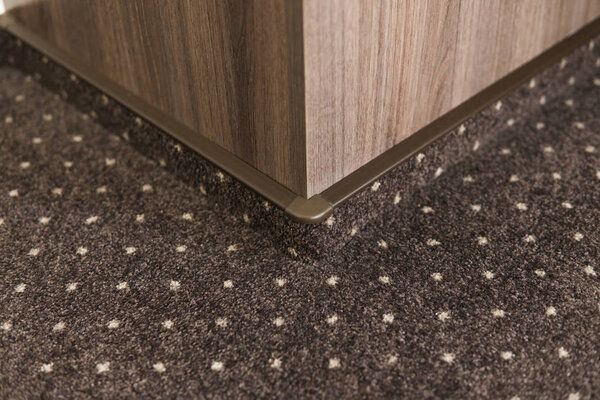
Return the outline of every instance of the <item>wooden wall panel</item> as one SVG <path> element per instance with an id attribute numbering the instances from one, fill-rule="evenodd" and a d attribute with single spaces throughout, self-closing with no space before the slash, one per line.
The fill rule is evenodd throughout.
<path id="1" fill-rule="evenodd" d="M 600 15 L 600 0 L 383 0 L 374 2 L 369 0 L 304 0 L 304 23 L 307 166 L 308 194 L 319 193 L 429 123 Z"/>
<path id="2" fill-rule="evenodd" d="M 7 8 L 14 17 L 61 49 L 78 56 L 80 60 L 151 104 L 220 145 L 297 193 L 306 195 L 306 175 L 302 46 L 301 0 L 74 0 L 6 0 Z"/>

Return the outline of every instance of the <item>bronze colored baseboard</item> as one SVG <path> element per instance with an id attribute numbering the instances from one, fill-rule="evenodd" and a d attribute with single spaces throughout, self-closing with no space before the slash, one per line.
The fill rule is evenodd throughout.
<path id="1" fill-rule="evenodd" d="M 588 41 L 600 34 L 600 19 L 595 20 L 525 64 L 429 124 L 321 193 L 308 199 L 299 196 L 221 147 L 151 105 L 128 92 L 123 88 L 85 66 L 72 56 L 51 45 L 41 37 L 35 35 L 8 15 L 3 13 L 0 17 L 0 26 L 72 71 L 87 81 L 176 138 L 283 210 L 292 218 L 301 223 L 310 224 L 321 222 L 331 214 L 335 208 L 395 167 L 454 129 L 464 121 L 502 97 Z"/>

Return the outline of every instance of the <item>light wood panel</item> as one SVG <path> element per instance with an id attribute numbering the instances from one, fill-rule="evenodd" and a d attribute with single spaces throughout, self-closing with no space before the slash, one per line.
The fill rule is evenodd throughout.
<path id="1" fill-rule="evenodd" d="M 56 46 L 78 57 L 87 65 L 151 104 L 228 150 L 298 194 L 306 195 L 306 175 L 302 46 L 301 4 L 300 0 L 80 0 L 7 0 L 6 5 L 13 17 Z"/>
<path id="2" fill-rule="evenodd" d="M 600 15 L 600 0 L 180 0 L 5 0 L 10 13 L 28 29 L 83 62 L 87 66 L 191 129 L 190 134 L 210 139 L 293 192 L 307 198 L 322 192 L 376 157 Z"/>
<path id="3" fill-rule="evenodd" d="M 321 192 L 413 133 L 600 15 L 600 0 L 415 0 L 409 1 L 383 0 L 374 2 L 369 0 L 304 0 L 305 89 L 307 142 L 307 174 L 309 195 Z"/>

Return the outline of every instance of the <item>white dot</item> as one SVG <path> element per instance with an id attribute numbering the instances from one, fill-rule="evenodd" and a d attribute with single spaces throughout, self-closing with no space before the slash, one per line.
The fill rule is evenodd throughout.
<path id="1" fill-rule="evenodd" d="M 21 94 L 20 94 L 16 96 L 15 99 L 16 102 L 21 102 L 25 100 L 25 96 Z"/>
<path id="2" fill-rule="evenodd" d="M 536 239 L 534 235 L 526 235 L 523 239 L 525 242 L 529 243 L 533 243 L 537 240 Z"/>
<path id="3" fill-rule="evenodd" d="M 386 241 L 382 239 L 380 239 L 377 243 L 380 248 L 387 249 L 388 247 L 388 245 Z"/>
<path id="4" fill-rule="evenodd" d="M 585 124 L 581 122 L 574 122 L 574 126 L 578 129 L 582 130 L 585 129 Z"/>
<path id="5" fill-rule="evenodd" d="M 9 197 L 18 197 L 19 195 L 19 194 L 18 190 L 14 189 L 9 191 Z"/>
<path id="6" fill-rule="evenodd" d="M 501 357 L 505 360 L 509 360 L 513 358 L 514 358 L 514 354 L 512 352 L 508 351 L 503 351 L 505 352 L 501 352 Z"/>
<path id="7" fill-rule="evenodd" d="M 38 255 L 40 251 L 39 248 L 33 248 L 29 250 L 28 255 L 31 256 L 36 256 Z"/>
<path id="8" fill-rule="evenodd" d="M 575 84 L 575 79 L 572 75 L 568 80 L 567 82 L 569 86 L 570 85 L 571 86 Z"/>
<path id="9" fill-rule="evenodd" d="M 517 203 L 516 206 L 517 209 L 521 211 L 525 211 L 529 208 L 528 207 L 525 203 Z"/>
<path id="10" fill-rule="evenodd" d="M 31 165 L 31 163 L 27 161 L 25 162 L 21 162 L 19 166 L 20 166 L 21 169 L 28 169 Z"/>
<path id="11" fill-rule="evenodd" d="M 600 86 L 600 78 L 594 78 L 593 81 L 594 85 L 596 86 Z"/>
<path id="12" fill-rule="evenodd" d="M 471 210 L 475 212 L 479 212 L 481 209 L 481 205 L 477 204 L 474 204 L 470 206 Z"/>
<path id="13" fill-rule="evenodd" d="M 225 368 L 224 367 L 223 363 L 219 361 L 216 361 L 211 364 L 211 370 L 216 371 L 221 371 Z"/>
<path id="14" fill-rule="evenodd" d="M 286 284 L 286 279 L 281 278 L 277 278 L 276 281 L 275 280 L 277 286 L 282 287 Z"/>
<path id="15" fill-rule="evenodd" d="M 99 217 L 97 216 L 90 216 L 85 220 L 85 224 L 89 225 L 98 221 Z"/>
<path id="16" fill-rule="evenodd" d="M 472 146 L 472 151 L 477 151 L 479 149 L 480 145 L 479 139 L 478 141 L 477 139 L 474 143 L 473 148 Z"/>
<path id="17" fill-rule="evenodd" d="M 546 272 L 544 270 L 538 269 L 533 272 L 539 277 L 544 277 L 546 276 Z"/>
<path id="18" fill-rule="evenodd" d="M 380 188 L 381 184 L 379 181 L 376 181 L 372 184 L 371 189 L 372 191 L 376 191 Z"/>
<path id="19" fill-rule="evenodd" d="M 96 193 L 101 194 L 106 193 L 107 191 L 107 190 L 106 186 L 101 186 L 96 189 Z"/>
<path id="20" fill-rule="evenodd" d="M 537 122 L 535 126 L 537 130 L 540 130 L 544 128 L 545 126 L 546 125 L 542 122 Z"/>
<path id="21" fill-rule="evenodd" d="M 435 272 L 437 273 L 432 273 L 431 276 L 433 280 L 437 281 L 441 281 L 442 279 L 442 275 L 443 274 Z"/>
<path id="22" fill-rule="evenodd" d="M 510 176 L 509 181 L 510 182 L 512 183 L 517 182 L 520 180 L 518 176 L 513 174 L 513 175 Z"/>
<path id="23" fill-rule="evenodd" d="M 589 145 L 585 147 L 585 152 L 590 153 L 594 153 L 596 152 L 596 148 L 593 146 Z"/>
<path id="24" fill-rule="evenodd" d="M 398 361 L 398 357 L 394 355 L 390 355 L 387 361 L 388 366 L 389 365 L 392 365 L 396 363 Z"/>
<path id="25" fill-rule="evenodd" d="M 105 362 L 103 363 L 99 363 L 96 365 L 96 369 L 98 374 L 106 372 L 108 372 L 110 368 L 110 364 L 109 362 Z"/>
<path id="26" fill-rule="evenodd" d="M 593 267 L 591 265 L 587 265 L 584 269 L 585 274 L 589 276 L 594 276 L 594 278 L 597 274 Z"/>
<path id="27" fill-rule="evenodd" d="M 273 320 L 273 324 L 277 326 L 277 327 L 281 327 L 284 323 L 285 322 L 283 318 L 279 317 L 278 317 Z"/>
<path id="28" fill-rule="evenodd" d="M 419 163 L 423 162 L 422 161 L 425 157 L 426 156 L 422 153 L 418 153 L 416 157 L 417 162 Z"/>
<path id="29" fill-rule="evenodd" d="M 333 225 L 335 222 L 335 218 L 332 216 L 330 216 L 325 222 L 325 224 L 329 227 L 333 226 Z"/>
<path id="30" fill-rule="evenodd" d="M 433 208 L 432 208 L 428 206 L 423 206 L 425 207 L 422 207 L 421 211 L 426 214 L 431 213 L 435 212 L 434 211 Z"/>
<path id="31" fill-rule="evenodd" d="M 435 172 L 434 175 L 435 178 L 439 177 L 444 171 L 440 166 Z"/>
<path id="32" fill-rule="evenodd" d="M 550 146 L 544 146 L 543 148 L 543 152 L 546 153 L 550 153 L 554 152 L 554 149 Z"/>
<path id="33" fill-rule="evenodd" d="M 569 202 L 563 202 L 562 205 L 562 207 L 568 209 L 572 209 L 573 207 L 571 203 Z"/>
<path id="34" fill-rule="evenodd" d="M 270 366 L 271 364 L 271 368 L 278 369 L 280 369 L 282 365 L 282 361 L 280 359 L 276 358 L 272 360 Z"/>
<path id="35" fill-rule="evenodd" d="M 488 270 L 487 270 L 483 272 L 483 276 L 487 279 L 490 280 L 494 278 L 495 276 L 496 275 L 492 272 Z"/>
<path id="36" fill-rule="evenodd" d="M 461 124 L 458 130 L 458 133 L 462 135 L 463 134 L 466 132 L 466 126 L 465 128 L 464 124 Z"/>
<path id="37" fill-rule="evenodd" d="M 124 281 L 120 282 L 116 285 L 117 290 L 124 290 L 128 288 L 128 283 Z"/>
<path id="38" fill-rule="evenodd" d="M 59 332 L 64 330 L 66 326 L 64 322 L 57 322 L 59 323 L 55 324 L 52 330 L 55 332 Z"/>
<path id="39" fill-rule="evenodd" d="M 6 124 L 10 124 L 14 122 L 14 120 L 12 116 L 6 116 L 5 118 L 5 122 Z"/>
<path id="40" fill-rule="evenodd" d="M 327 282 L 327 284 L 331 286 L 335 286 L 338 283 L 339 279 L 337 276 L 332 276 L 328 278 L 326 282 Z"/>
<path id="41" fill-rule="evenodd" d="M 390 278 L 387 276 L 381 276 L 378 278 L 381 283 L 385 284 L 389 284 L 390 282 Z"/>
<path id="42" fill-rule="evenodd" d="M 171 280 L 169 284 L 169 286 L 170 290 L 175 291 L 179 290 L 181 285 L 180 286 L 180 282 L 173 280 Z"/>
<path id="43" fill-rule="evenodd" d="M 444 353 L 441 358 L 444 361 L 449 364 L 453 363 L 454 359 L 455 359 L 455 355 L 452 353 Z"/>
<path id="44" fill-rule="evenodd" d="M 224 182 L 225 178 L 224 174 L 220 171 L 219 170 L 216 174 L 216 175 L 218 178 L 220 182 Z"/>
<path id="45" fill-rule="evenodd" d="M 557 314 L 555 307 L 551 306 L 548 306 L 545 312 L 547 316 L 553 316 Z"/>
<path id="46" fill-rule="evenodd" d="M 578 232 L 576 233 L 575 233 L 573 238 L 574 238 L 575 241 L 581 241 L 583 239 L 584 235 Z"/>
<path id="47" fill-rule="evenodd" d="M 16 284 L 14 291 L 17 293 L 22 293 L 24 292 L 26 288 L 26 284 L 22 283 L 21 283 L 17 285 Z"/>
<path id="48" fill-rule="evenodd" d="M 142 191 L 145 192 L 151 192 L 153 191 L 153 187 L 152 186 L 148 184 L 144 184 L 142 187 Z"/>
<path id="49" fill-rule="evenodd" d="M 558 350 L 558 354 L 559 358 L 565 358 L 569 356 L 569 354 L 567 350 L 564 347 L 560 347 Z"/>
<path id="50" fill-rule="evenodd" d="M 510 118 L 507 122 L 507 126 L 509 126 L 509 127 L 514 125 L 515 121 L 515 120 L 511 118 L 511 120 Z"/>
<path id="51" fill-rule="evenodd" d="M 120 325 L 120 321 L 115 319 L 109 321 L 108 326 L 109 329 L 117 329 Z"/>
<path id="52" fill-rule="evenodd" d="M 567 400 L 580 400 L 581 397 L 579 393 L 577 392 L 573 393 L 570 393 Z"/>
<path id="53" fill-rule="evenodd" d="M 238 250 L 238 245 L 236 244 L 232 244 L 227 247 L 227 252 L 233 252 Z"/>
<path id="54" fill-rule="evenodd" d="M 569 107 L 573 107 L 574 104 L 573 99 L 568 99 L 563 103 Z"/>
<path id="55" fill-rule="evenodd" d="M 176 247 L 176 252 L 177 252 L 181 253 L 186 251 L 187 249 L 187 247 L 185 245 L 181 245 Z"/>
<path id="56" fill-rule="evenodd" d="M 40 217 L 38 221 L 41 224 L 48 224 L 51 219 L 50 217 Z"/>
<path id="57" fill-rule="evenodd" d="M 359 230 L 355 227 L 352 227 L 351 231 L 350 232 L 350 236 L 353 236 L 351 237 L 355 236 L 358 231 Z"/>
<path id="58" fill-rule="evenodd" d="M 438 240 L 434 239 L 428 239 L 426 243 L 429 246 L 434 247 L 432 246 L 437 246 L 441 244 Z"/>
<path id="59" fill-rule="evenodd" d="M 451 318 L 450 313 L 449 311 L 442 311 L 437 314 L 439 320 L 443 322 Z"/>
<path id="60" fill-rule="evenodd" d="M 243 217 L 243 221 L 246 223 L 250 223 L 251 221 L 251 220 L 246 212 L 245 214 L 244 212 Z"/>
<path id="61" fill-rule="evenodd" d="M 88 249 L 84 247 L 79 247 L 76 252 L 79 255 L 86 255 L 88 253 Z"/>
<path id="62" fill-rule="evenodd" d="M 58 196 L 62 195 L 63 191 L 62 188 L 53 188 L 52 190 L 52 194 L 54 195 L 58 195 Z"/>
<path id="63" fill-rule="evenodd" d="M 468 176 L 463 177 L 463 182 L 466 183 L 470 183 L 474 182 L 474 178 L 472 176 L 468 175 Z"/>
<path id="64" fill-rule="evenodd" d="M 498 309 L 494 309 L 493 311 L 492 309 L 492 315 L 497 318 L 501 318 L 505 316 L 505 312 L 502 310 Z"/>
<path id="65" fill-rule="evenodd" d="M 393 323 L 394 319 L 394 315 L 390 313 L 385 313 L 387 314 L 383 314 L 383 318 L 382 319 L 384 323 L 388 324 Z"/>
<path id="66" fill-rule="evenodd" d="M 401 197 L 399 193 L 400 192 L 396 193 L 395 198 L 394 196 L 393 204 L 397 205 L 398 204 L 399 204 L 402 198 Z"/>
<path id="67" fill-rule="evenodd" d="M 507 148 L 504 148 L 500 150 L 500 154 L 503 155 L 509 155 L 511 154 L 511 150 Z"/>
<path id="68" fill-rule="evenodd" d="M 340 368 L 341 364 L 339 359 L 337 358 L 331 358 L 330 360 L 329 358 L 328 368 L 331 369 L 335 369 Z"/>
<path id="69" fill-rule="evenodd" d="M 76 290 L 78 286 L 78 283 L 76 282 L 71 282 L 73 283 L 68 283 L 66 286 L 66 290 L 67 292 L 71 292 Z"/>
<path id="70" fill-rule="evenodd" d="M 42 365 L 40 369 L 42 372 L 47 373 L 52 372 L 54 363 L 53 365 L 52 361 L 51 363 L 43 364 Z"/>
<path id="71" fill-rule="evenodd" d="M 543 95 L 539 98 L 539 104 L 543 105 L 546 104 L 546 97 L 547 96 Z"/>
<path id="72" fill-rule="evenodd" d="M 477 240 L 478 244 L 482 246 L 487 245 L 488 243 L 488 239 L 485 237 L 478 237 Z"/>
<path id="73" fill-rule="evenodd" d="M 126 247 L 125 249 L 125 253 L 128 254 L 133 254 L 138 250 L 134 247 Z"/>
<path id="74" fill-rule="evenodd" d="M 193 218 L 193 214 L 191 213 L 185 213 L 182 215 L 182 219 L 187 220 L 192 220 Z"/>
<path id="75" fill-rule="evenodd" d="M 529 88 L 534 88 L 536 86 L 536 82 L 535 79 L 531 79 L 529 83 Z"/>
<path id="76" fill-rule="evenodd" d="M 496 110 L 500 110 L 502 106 L 502 103 L 503 102 L 499 101 L 494 105 L 496 106 L 494 106 Z"/>
<path id="77" fill-rule="evenodd" d="M 166 371 L 166 367 L 165 366 L 162 362 L 158 362 L 153 365 L 153 369 L 157 372 L 162 373 Z"/>
<path id="78" fill-rule="evenodd" d="M 230 280 L 225 280 L 223 284 L 224 288 L 232 288 L 233 286 L 233 282 Z"/>
<path id="79" fill-rule="evenodd" d="M 82 142 L 83 139 L 82 136 L 78 135 L 76 135 L 72 137 L 73 142 Z"/>
<path id="80" fill-rule="evenodd" d="M 297 257 L 298 255 L 297 251 L 293 248 L 292 247 L 288 247 L 287 249 L 289 254 L 293 257 Z"/>
<path id="81" fill-rule="evenodd" d="M 114 158 L 105 158 L 105 163 L 107 166 L 111 166 L 115 165 L 116 161 Z"/>
<path id="82" fill-rule="evenodd" d="M 162 322 L 162 326 L 166 329 L 172 329 L 172 328 L 174 324 L 172 320 L 166 320 Z"/>
<path id="83" fill-rule="evenodd" d="M 10 331 L 12 328 L 12 323 L 8 322 L 4 322 L 0 325 L 0 329 L 4 331 Z"/>
<path id="84" fill-rule="evenodd" d="M 217 318 L 216 321 L 216 325 L 220 327 L 225 327 L 227 326 L 229 321 L 228 320 L 227 318 Z"/>
<path id="85" fill-rule="evenodd" d="M 326 322 L 330 325 L 331 325 L 335 324 L 338 320 L 338 316 L 336 314 L 330 315 L 332 316 L 327 317 Z"/>

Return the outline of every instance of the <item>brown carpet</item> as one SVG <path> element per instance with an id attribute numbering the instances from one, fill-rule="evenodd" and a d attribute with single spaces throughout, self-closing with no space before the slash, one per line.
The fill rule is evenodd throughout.
<path id="1" fill-rule="evenodd" d="M 409 398 L 586 399 L 600 396 L 600 267 L 598 263 L 600 206 L 600 40 L 585 46 L 401 167 L 337 212 L 328 222 L 309 229 L 287 221 L 280 212 L 114 102 L 6 34 L 0 34 L 0 320 L 0 398 Z"/>

